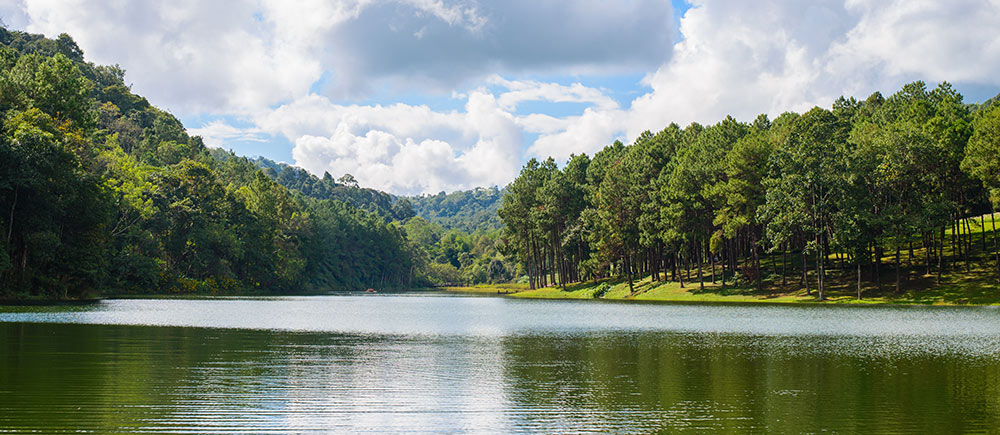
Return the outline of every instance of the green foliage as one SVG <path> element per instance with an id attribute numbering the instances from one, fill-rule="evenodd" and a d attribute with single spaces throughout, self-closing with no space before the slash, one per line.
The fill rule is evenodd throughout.
<path id="1" fill-rule="evenodd" d="M 320 178 L 303 169 L 283 163 L 277 163 L 262 157 L 258 157 L 253 161 L 260 167 L 265 169 L 264 173 L 289 190 L 297 191 L 310 198 L 342 201 L 356 208 L 377 214 L 389 220 L 405 220 L 414 215 L 410 201 L 373 189 L 359 187 L 355 178 L 348 173 L 336 180 L 327 173 L 324 177 Z"/>
<path id="2" fill-rule="evenodd" d="M 119 293 L 192 293 L 297 292 L 410 286 L 427 283 L 429 260 L 424 248 L 408 240 L 402 227 L 387 220 L 413 217 L 410 202 L 378 191 L 336 184 L 330 176 L 320 180 L 299 169 L 274 164 L 265 171 L 252 161 L 222 151 L 206 149 L 200 138 L 188 136 L 179 120 L 130 92 L 124 81 L 124 72 L 119 66 L 97 66 L 84 62 L 83 53 L 67 34 L 55 40 L 5 29 L 0 34 L 0 211 L 0 297 L 88 297 L 107 291 Z M 486 250 L 467 234 L 442 236 L 441 253 L 469 280 L 487 280 L 493 239 L 486 238 Z M 507 268 L 495 265 L 492 277 L 503 277 Z M 458 272 L 445 275 L 458 283 Z"/>
<path id="3" fill-rule="evenodd" d="M 980 181 L 990 193 L 990 198 L 994 207 L 1000 203 L 1000 105 L 995 105 L 988 110 L 978 113 L 974 123 L 974 133 L 969 140 L 965 155 L 961 164 L 963 169 L 973 177 Z"/>
<path id="4" fill-rule="evenodd" d="M 609 283 L 601 283 L 593 290 L 592 297 L 596 299 L 604 297 L 612 287 Z"/>
<path id="5" fill-rule="evenodd" d="M 445 228 L 454 228 L 470 233 L 478 231 L 488 231 L 500 228 L 501 224 L 497 214 L 502 198 L 505 192 L 494 187 L 489 188 L 478 188 L 466 191 L 458 191 L 447 194 L 442 191 L 436 195 L 424 195 L 412 197 L 408 199 L 416 216 L 439 223 Z"/>
<path id="6" fill-rule="evenodd" d="M 713 282 L 721 263 L 723 286 L 729 276 L 755 282 L 758 291 L 762 291 L 762 254 L 782 253 L 781 284 L 786 284 L 787 253 L 801 253 L 802 284 L 809 293 L 809 280 L 815 280 L 822 300 L 828 266 L 834 257 L 859 280 L 862 266 L 878 271 L 887 250 L 893 250 L 898 290 L 900 278 L 900 252 L 917 244 L 925 251 L 924 270 L 947 268 L 942 258 L 964 256 L 967 269 L 971 238 L 964 219 L 984 212 L 987 197 L 1000 202 L 1000 148 L 1000 111 L 989 105 L 963 105 L 961 96 L 946 82 L 929 92 L 923 82 L 913 82 L 887 99 L 876 93 L 863 101 L 840 97 L 829 110 L 817 107 L 803 114 L 785 113 L 772 121 L 763 115 L 747 125 L 730 117 L 710 127 L 693 124 L 683 129 L 673 123 L 660 133 L 643 132 L 631 146 L 617 141 L 590 158 L 575 155 L 561 170 L 551 161 L 530 160 L 510 185 L 498 213 L 505 226 L 499 247 L 525 269 L 530 289 L 615 275 L 627 282 L 629 293 L 645 291 L 632 285 L 641 276 L 682 281 L 694 270 L 703 286 L 703 268 L 710 267 Z M 955 224 L 958 241 L 952 252 L 944 253 L 945 227 Z"/>

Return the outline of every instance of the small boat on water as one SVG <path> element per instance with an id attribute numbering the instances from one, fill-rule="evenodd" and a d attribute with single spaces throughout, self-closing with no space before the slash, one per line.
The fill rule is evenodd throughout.
<path id="1" fill-rule="evenodd" d="M 372 288 L 370 288 L 366 290 L 366 293 L 378 293 Z"/>

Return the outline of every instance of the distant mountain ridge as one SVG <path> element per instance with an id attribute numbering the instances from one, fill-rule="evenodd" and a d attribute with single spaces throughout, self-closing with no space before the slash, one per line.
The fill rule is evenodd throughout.
<path id="1" fill-rule="evenodd" d="M 286 188 L 316 199 L 329 199 L 342 201 L 354 207 L 376 213 L 388 219 L 404 221 L 413 216 L 418 216 L 435 223 L 446 229 L 456 229 L 469 233 L 498 229 L 503 225 L 496 214 L 506 190 L 495 186 L 487 188 L 478 187 L 470 190 L 449 193 L 441 192 L 435 195 L 399 196 L 375 189 L 360 187 L 351 175 L 347 174 L 335 180 L 328 172 L 322 178 L 314 175 L 302 168 L 261 157 L 250 159 L 268 176 Z"/>
<path id="2" fill-rule="evenodd" d="M 500 228 L 502 224 L 497 213 L 503 198 L 506 194 L 506 189 L 500 189 L 494 186 L 487 188 L 478 187 L 472 190 L 458 191 L 446 194 L 442 192 L 435 195 L 422 195 L 409 198 L 416 215 L 437 223 L 446 228 L 453 228 L 472 233 L 480 230 L 487 231 Z"/>

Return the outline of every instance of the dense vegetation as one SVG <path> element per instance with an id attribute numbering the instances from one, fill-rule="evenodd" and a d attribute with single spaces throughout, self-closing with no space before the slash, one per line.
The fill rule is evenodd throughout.
<path id="1" fill-rule="evenodd" d="M 991 259 L 1000 278 L 998 242 L 982 221 L 969 218 L 991 212 L 1000 200 L 1000 104 L 967 105 L 947 82 L 928 92 L 923 83 L 913 82 L 888 99 L 877 93 L 863 101 L 840 97 L 830 110 L 815 108 L 803 114 L 785 113 L 773 121 L 762 115 L 749 124 L 730 118 L 711 126 L 672 124 L 656 134 L 645 132 L 630 146 L 617 141 L 592 157 L 575 155 L 560 169 L 553 160 L 530 160 L 510 186 L 405 198 L 359 186 L 352 175 L 318 177 L 302 169 L 261 158 L 250 159 L 204 146 L 200 138 L 188 136 L 178 119 L 131 92 L 120 67 L 89 64 L 69 35 L 53 39 L 0 28 L 0 275 L 0 298 L 93 296 L 101 293 L 288 292 L 506 282 L 524 279 L 531 288 L 616 276 L 630 283 L 640 277 L 681 282 L 692 270 L 701 284 L 708 275 L 757 287 L 794 281 L 823 298 L 828 274 L 855 277 L 860 298 L 863 279 L 881 288 L 886 262 L 893 272 L 896 290 L 914 274 L 935 278 Z M 762 270 L 761 256 L 770 256 L 770 270 Z"/>
<path id="2" fill-rule="evenodd" d="M 880 289 L 884 262 L 891 263 L 895 292 L 913 271 L 941 282 L 941 274 L 968 268 L 974 251 L 982 253 L 980 263 L 994 257 L 996 273 L 1000 274 L 995 228 L 986 229 L 971 217 L 989 213 L 1000 200 L 1000 105 L 970 105 L 946 82 L 929 92 L 923 83 L 915 81 L 887 99 L 876 92 L 864 101 L 841 97 L 830 110 L 817 107 L 803 114 L 785 113 L 772 121 L 762 114 L 750 124 L 728 117 L 714 126 L 691 125 L 683 129 L 674 123 L 656 134 L 645 132 L 629 147 L 617 141 L 593 156 L 573 156 L 561 170 L 552 159 L 529 161 L 509 188 L 498 214 L 506 225 L 501 245 L 517 258 L 529 274 L 531 288 L 616 275 L 631 284 L 640 277 L 683 282 L 687 271 L 696 270 L 696 279 L 703 284 L 708 267 L 714 283 L 718 268 L 723 287 L 729 277 L 760 288 L 794 280 L 823 300 L 828 274 L 854 277 L 860 299 L 863 279 L 873 280 Z M 764 282 L 761 255 L 780 256 L 781 262 L 773 261 L 768 282 Z M 798 278 L 789 276 L 793 265 L 802 269 Z M 990 249 L 985 249 L 989 233 L 993 233 Z"/>
<path id="3" fill-rule="evenodd" d="M 418 285 L 445 285 L 507 282 L 519 274 L 514 265 L 508 264 L 494 246 L 500 224 L 496 214 L 503 192 L 494 187 L 411 197 L 399 197 L 373 189 L 360 187 L 353 175 L 345 174 L 336 180 L 327 172 L 320 178 L 303 169 L 263 158 L 257 158 L 252 161 L 263 169 L 263 173 L 290 190 L 312 198 L 335 200 L 400 223 L 411 245 L 411 253 Z M 227 153 L 216 150 L 224 160 Z"/>
<path id="4" fill-rule="evenodd" d="M 454 228 L 470 233 L 481 231 L 498 230 L 502 225 L 497 214 L 502 199 L 506 191 L 494 187 L 462 191 L 458 191 L 448 194 L 441 192 L 436 195 L 424 195 L 408 198 L 416 215 L 440 224 L 445 228 Z"/>
<path id="5" fill-rule="evenodd" d="M 408 199 L 392 195 L 388 193 L 369 188 L 359 187 L 358 183 L 352 175 L 346 174 L 335 180 L 328 172 L 324 173 L 322 178 L 316 176 L 301 168 L 282 163 L 278 163 L 262 157 L 258 157 L 252 160 L 257 165 L 263 169 L 264 174 L 288 189 L 299 192 L 310 198 L 338 200 L 357 208 L 372 212 L 390 220 L 404 221 L 415 215 L 413 208 Z"/>
<path id="6" fill-rule="evenodd" d="M 492 239 L 445 232 L 435 225 L 409 219 L 414 213 L 407 200 L 352 184 L 349 176 L 335 183 L 328 175 L 320 179 L 295 168 L 272 165 L 261 171 L 260 162 L 205 147 L 200 138 L 188 136 L 178 119 L 131 92 L 119 66 L 100 66 L 86 62 L 78 45 L 65 33 L 55 40 L 0 28 L 0 229 L 0 298 L 93 296 L 101 293 L 292 292 L 413 286 L 463 280 L 488 279 L 487 269 L 493 264 L 496 279 L 510 276 L 492 248 Z M 407 232 L 412 231 L 425 245 L 416 244 Z"/>

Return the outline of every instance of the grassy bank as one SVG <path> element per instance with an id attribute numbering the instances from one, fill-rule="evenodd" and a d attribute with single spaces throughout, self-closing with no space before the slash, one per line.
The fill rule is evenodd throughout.
<path id="1" fill-rule="evenodd" d="M 956 250 L 951 228 L 947 228 L 942 262 L 943 270 L 939 282 L 937 274 L 937 258 L 929 254 L 919 240 L 900 244 L 899 257 L 893 249 L 885 249 L 878 269 L 867 263 L 862 269 L 861 300 L 858 296 L 857 268 L 846 257 L 834 254 L 826 258 L 825 303 L 941 305 L 1000 305 L 1000 288 L 994 254 L 991 215 L 969 219 L 969 232 L 963 235 L 966 250 Z M 785 256 L 779 253 L 761 254 L 762 291 L 758 291 L 746 281 L 735 285 L 730 269 L 727 274 L 727 286 L 721 286 L 721 266 L 715 266 L 717 282 L 712 282 L 712 264 L 703 264 L 703 286 L 699 285 L 694 268 L 679 272 L 686 276 L 684 288 L 677 281 L 653 282 L 648 275 L 634 283 L 634 290 L 630 291 L 627 282 L 617 279 L 571 284 L 565 288 L 551 287 L 531 290 L 525 285 L 504 284 L 495 286 L 451 287 L 448 291 L 504 295 L 521 298 L 641 300 L 691 302 L 719 302 L 818 303 L 815 293 L 817 280 L 814 262 L 810 256 L 806 269 L 809 292 L 802 278 L 802 257 L 795 253 Z M 899 264 L 899 290 L 895 286 L 897 257 Z"/>
<path id="2" fill-rule="evenodd" d="M 814 289 L 810 294 L 797 282 L 788 281 L 784 286 L 772 283 L 759 292 L 746 284 L 722 286 L 719 282 L 711 283 L 707 276 L 703 289 L 697 281 L 686 281 L 683 289 L 678 282 L 654 282 L 647 277 L 635 282 L 632 291 L 624 280 L 607 280 L 569 285 L 564 289 L 557 286 L 531 290 L 525 285 L 508 284 L 495 286 L 483 285 L 472 287 L 447 287 L 447 291 L 482 294 L 498 294 L 510 297 L 545 299 L 593 299 L 691 302 L 778 303 L 818 303 Z M 898 304 L 921 305 L 1000 305 L 1000 287 L 995 282 L 994 272 L 986 264 L 966 272 L 955 271 L 945 277 L 940 285 L 936 285 L 934 275 L 911 276 L 899 293 L 894 292 L 892 282 L 887 275 L 880 290 L 869 282 L 863 282 L 862 299 L 857 298 L 856 283 L 848 273 L 828 277 L 826 300 L 820 303 L 837 304 Z"/>

